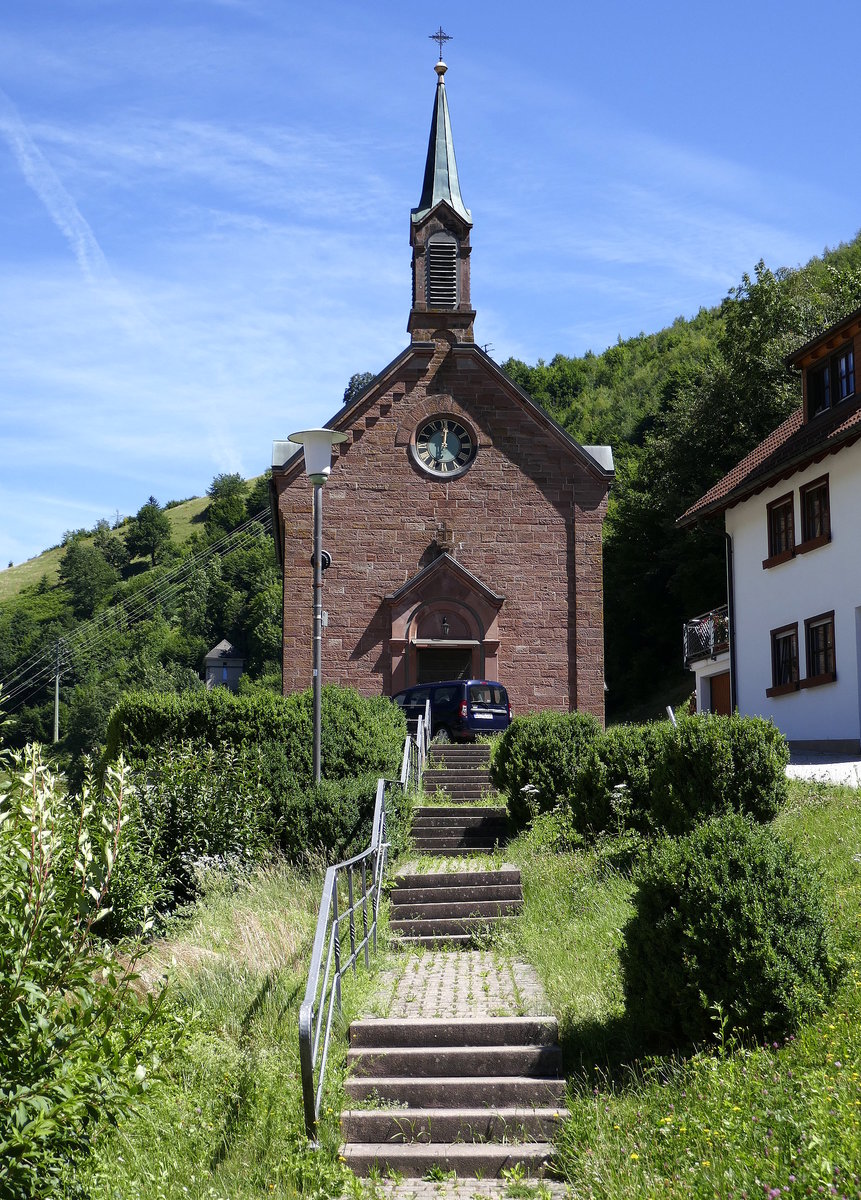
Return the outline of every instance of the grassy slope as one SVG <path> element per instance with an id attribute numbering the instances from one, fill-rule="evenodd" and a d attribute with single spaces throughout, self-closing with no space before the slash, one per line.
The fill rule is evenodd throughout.
<path id="1" fill-rule="evenodd" d="M 770 1188 L 792 1196 L 831 1194 L 859 1197 L 858 1167 L 861 1162 L 861 870 L 861 791 L 797 782 L 791 785 L 791 801 L 774 826 L 818 866 L 849 965 L 845 982 L 825 1014 L 806 1023 L 795 1038 L 782 1045 L 741 1050 L 726 1046 L 683 1060 L 641 1058 L 625 1022 L 617 952 L 629 908 L 630 884 L 626 874 L 602 866 L 594 854 L 550 855 L 528 836 L 511 848 L 523 869 L 526 907 L 521 930 L 526 952 L 540 971 L 556 1014 L 571 1076 L 570 1119 L 560 1138 L 559 1167 L 579 1196 L 608 1198 L 769 1195 Z"/>
<path id="2" fill-rule="evenodd" d="M 25 588 L 39 583 L 44 574 L 52 585 L 57 582 L 59 564 L 64 552 L 63 547 L 54 547 L 25 562 L 0 571 L 0 603 L 16 595 Z M 186 541 L 196 529 L 201 529 L 199 518 L 209 503 L 208 496 L 192 498 L 165 511 L 171 523 L 173 541 L 180 545 Z M 246 481 L 249 488 L 257 482 L 256 477 Z"/>
<path id="3" fill-rule="evenodd" d="M 103 1126 L 95 1140 L 95 1154 L 86 1169 L 85 1183 L 91 1200 L 259 1200 L 300 1195 L 339 1196 L 344 1191 L 348 1174 L 338 1160 L 339 1064 L 344 1058 L 344 1027 L 363 1002 L 376 977 L 360 971 L 356 984 L 347 979 L 344 994 L 345 1022 L 340 1024 L 331 1054 L 331 1087 L 324 1105 L 319 1150 L 312 1150 L 305 1139 L 299 1078 L 297 1020 L 307 974 L 321 881 L 283 865 L 260 870 L 235 889 L 224 883 L 175 924 L 146 960 L 144 979 L 153 987 L 164 971 L 170 971 L 172 1004 L 186 1030 L 138 1113 L 115 1130 Z"/>

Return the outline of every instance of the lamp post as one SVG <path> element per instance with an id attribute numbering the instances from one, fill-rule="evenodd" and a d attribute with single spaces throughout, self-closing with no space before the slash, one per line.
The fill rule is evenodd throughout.
<path id="1" fill-rule="evenodd" d="M 319 784 L 321 777 L 321 736 L 322 584 L 323 561 L 322 538 L 322 490 L 331 470 L 332 446 L 347 440 L 348 434 L 321 428 L 301 431 L 289 435 L 289 441 L 302 445 L 304 450 L 305 471 L 313 487 L 313 650 L 312 680 L 313 696 L 313 762 L 314 782 Z"/>

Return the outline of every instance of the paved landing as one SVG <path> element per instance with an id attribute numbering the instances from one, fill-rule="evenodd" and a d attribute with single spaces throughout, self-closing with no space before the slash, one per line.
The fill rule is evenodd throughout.
<path id="1" fill-rule="evenodd" d="M 433 1018 L 492 1017 L 549 1014 L 549 1007 L 541 984 L 533 968 L 498 951 L 490 949 L 471 951 L 438 951 L 404 955 L 393 968 L 381 974 L 379 994 L 385 1011 L 393 1018 Z"/>

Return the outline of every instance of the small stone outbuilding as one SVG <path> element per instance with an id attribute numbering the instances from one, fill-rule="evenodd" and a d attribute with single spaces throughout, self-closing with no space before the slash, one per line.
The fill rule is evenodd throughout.
<path id="1" fill-rule="evenodd" d="M 208 690 L 218 686 L 225 687 L 232 691 L 236 690 L 244 669 L 244 658 L 236 648 L 228 641 L 224 639 L 211 649 L 207 654 L 204 661 L 205 667 L 205 683 Z"/>

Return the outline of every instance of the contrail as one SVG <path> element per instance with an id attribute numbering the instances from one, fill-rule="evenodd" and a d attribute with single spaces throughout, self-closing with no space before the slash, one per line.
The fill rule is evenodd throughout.
<path id="1" fill-rule="evenodd" d="M 65 188 L 42 152 L 34 142 L 16 108 L 4 91 L 0 87 L 0 130 L 9 143 L 24 177 L 43 204 L 52 219 L 71 246 L 83 275 L 90 282 L 112 280 L 110 268 L 90 226 L 80 212 L 74 200 Z"/>

